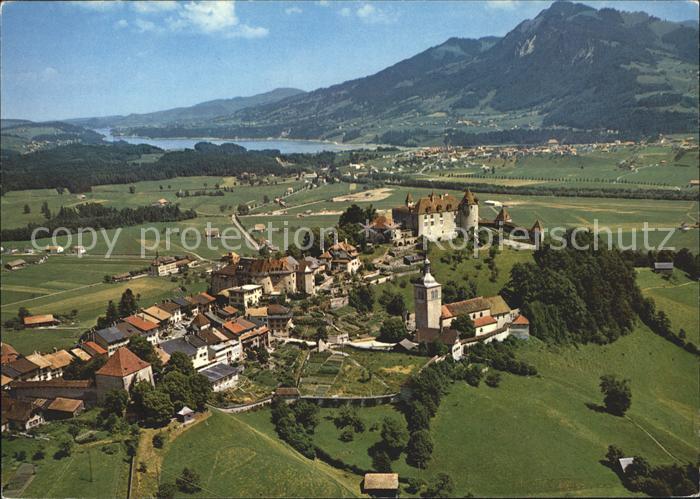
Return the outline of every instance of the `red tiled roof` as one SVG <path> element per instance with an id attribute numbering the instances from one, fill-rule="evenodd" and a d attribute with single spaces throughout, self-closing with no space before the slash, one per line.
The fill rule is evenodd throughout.
<path id="1" fill-rule="evenodd" d="M 1 357 L 0 363 L 5 364 L 10 362 L 16 359 L 20 354 L 10 345 L 6 343 L 0 343 L 0 359 Z"/>
<path id="2" fill-rule="evenodd" d="M 143 361 L 126 347 L 121 347 L 108 360 L 95 374 L 105 376 L 124 377 L 139 371 L 150 366 L 148 362 Z"/>
<path id="3" fill-rule="evenodd" d="M 144 332 L 147 332 L 157 328 L 157 324 L 151 322 L 134 315 L 127 317 L 123 320 L 128 323 L 140 330 Z"/>
<path id="4" fill-rule="evenodd" d="M 443 305 L 441 311 L 442 318 L 451 318 L 459 315 L 468 314 L 489 309 L 491 304 L 485 299 L 481 297 L 476 298 L 470 299 Z"/>
<path id="5" fill-rule="evenodd" d="M 497 322 L 493 317 L 489 316 L 484 316 L 486 317 L 480 317 L 473 320 L 475 328 L 476 327 L 482 327 L 493 324 L 497 323 Z"/>
<path id="6" fill-rule="evenodd" d="M 529 320 L 523 315 L 519 315 L 513 322 L 513 324 L 520 325 L 529 325 Z"/>
<path id="7" fill-rule="evenodd" d="M 227 330 L 236 335 L 238 335 L 256 326 L 255 324 L 242 318 L 239 318 L 235 321 L 228 321 L 223 324 L 223 327 Z"/>
<path id="8" fill-rule="evenodd" d="M 88 341 L 83 343 L 83 345 L 91 350 L 96 354 L 98 355 L 102 355 L 107 354 L 107 350 L 106 350 L 102 347 L 93 341 Z"/>

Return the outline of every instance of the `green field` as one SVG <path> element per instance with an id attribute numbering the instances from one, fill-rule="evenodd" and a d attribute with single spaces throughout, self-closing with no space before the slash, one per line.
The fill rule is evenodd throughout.
<path id="1" fill-rule="evenodd" d="M 700 343 L 700 312 L 697 307 L 700 300 L 698 282 L 690 279 L 677 269 L 669 279 L 664 278 L 648 269 L 637 269 L 637 281 L 645 296 L 653 298 L 658 309 L 663 310 L 670 317 L 672 326 L 675 332 L 682 328 L 687 332 L 689 342 Z"/>
<path id="2" fill-rule="evenodd" d="M 145 268 L 149 261 L 136 259 L 107 259 L 61 255 L 50 257 L 46 263 L 27 267 L 13 272 L 3 271 L 0 286 L 2 299 L 1 312 L 3 341 L 8 342 L 21 352 L 27 354 L 35 350 L 49 351 L 53 348 L 63 348 L 73 345 L 81 334 L 94 325 L 97 317 L 103 314 L 109 300 L 118 301 L 122 293 L 128 288 L 139 296 L 139 303 L 144 307 L 181 293 L 177 288 L 185 283 L 180 277 L 175 283 L 169 278 L 147 277 L 120 283 L 103 283 L 103 276 Z M 16 316 L 19 307 L 26 307 L 33 314 L 50 313 L 56 315 L 69 315 L 74 310 L 78 311 L 75 320 L 64 323 L 56 328 L 13 330 L 4 327 L 5 321 Z M 207 288 L 206 281 L 193 272 L 190 283 L 185 286 L 191 294 Z"/>
<path id="3" fill-rule="evenodd" d="M 200 474 L 203 490 L 194 496 L 203 497 L 346 497 L 359 495 L 361 478 L 332 468 L 319 461 L 311 461 L 301 456 L 277 438 L 266 410 L 242 415 L 230 415 L 215 411 L 209 419 L 184 433 L 168 446 L 161 472 L 161 480 L 173 482 L 186 465 Z"/>
<path id="4" fill-rule="evenodd" d="M 36 465 L 36 474 L 24 491 L 22 497 L 54 498 L 73 497 L 125 497 L 127 492 L 129 461 L 122 441 L 114 440 L 104 432 L 97 432 L 98 441 L 84 444 L 75 444 L 69 457 L 55 457 L 60 441 L 71 439 L 66 430 L 67 424 L 55 422 L 38 428 L 37 433 L 46 439 L 2 436 L 2 481 L 3 485 L 11 479 L 17 467 L 21 464 L 17 457 L 17 452 L 26 452 L 25 461 Z M 34 454 L 41 446 L 46 453 L 44 459 L 33 459 Z M 94 416 L 93 412 L 81 414 L 80 420 Z"/>
<path id="5" fill-rule="evenodd" d="M 694 414 L 699 401 L 696 362 L 693 356 L 640 327 L 633 333 L 608 346 L 549 348 L 534 338 L 520 351 L 522 357 L 538 367 L 539 377 L 526 378 L 505 374 L 500 387 L 493 389 L 483 384 L 477 389 L 459 381 L 453 385 L 432 422 L 431 431 L 435 446 L 432 460 L 426 470 L 420 471 L 407 465 L 403 454 L 393 467 L 400 475 L 418 477 L 428 480 L 438 472 L 448 472 L 456 483 L 455 495 L 472 494 L 490 496 L 629 495 L 615 474 L 599 462 L 610 444 L 618 445 L 629 455 L 643 455 L 656 464 L 677 462 L 661 446 L 681 462 L 693 461 L 697 452 L 693 428 Z M 386 416 L 403 417 L 389 405 L 359 410 L 367 429 L 348 443 L 339 441 L 340 432 L 331 421 L 337 409 L 324 409 L 315 438 L 316 443 L 333 457 L 366 470 L 372 467 L 367 449 L 381 438 L 369 429 Z M 597 386 L 599 375 L 613 373 L 632 379 L 633 403 L 626 419 L 591 410 L 586 404 L 599 404 L 602 400 Z"/>

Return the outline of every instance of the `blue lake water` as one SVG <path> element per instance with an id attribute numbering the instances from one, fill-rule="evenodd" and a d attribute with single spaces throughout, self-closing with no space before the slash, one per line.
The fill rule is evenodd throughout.
<path id="1" fill-rule="evenodd" d="M 132 144 L 149 144 L 165 150 L 182 150 L 188 148 L 193 148 L 197 142 L 209 142 L 219 145 L 223 143 L 236 143 L 250 150 L 276 149 L 285 154 L 294 153 L 314 153 L 324 151 L 341 151 L 360 148 L 364 146 L 357 145 L 339 144 L 328 142 L 315 141 L 271 139 L 267 140 L 235 139 L 191 138 L 153 138 L 133 136 L 112 136 L 110 129 L 95 129 L 95 131 L 105 136 L 105 141 L 113 141 L 122 140 Z"/>

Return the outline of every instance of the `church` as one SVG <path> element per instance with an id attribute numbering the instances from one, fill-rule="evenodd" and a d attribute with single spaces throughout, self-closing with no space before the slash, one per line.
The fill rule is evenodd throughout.
<path id="1" fill-rule="evenodd" d="M 414 202 L 412 195 L 408 194 L 403 206 L 392 209 L 392 216 L 394 223 L 399 224 L 402 228 L 411 230 L 417 236 L 423 236 L 430 240 L 446 240 L 451 239 L 458 235 L 458 231 L 466 232 L 470 230 L 478 231 L 479 217 L 478 199 L 467 188 L 461 201 L 450 194 L 437 195 L 433 193 Z"/>
<path id="2" fill-rule="evenodd" d="M 501 341 L 512 334 L 523 339 L 529 338 L 529 320 L 519 313 L 519 309 L 511 309 L 501 296 L 479 297 L 443 305 L 442 300 L 442 286 L 431 273 L 431 262 L 426 257 L 421 277 L 414 284 L 415 326 L 414 342 L 423 343 L 442 342 L 449 348 L 454 359 L 459 360 L 463 355 L 464 349 L 477 342 Z M 450 327 L 454 319 L 461 315 L 468 315 L 474 324 L 475 337 L 461 339 L 458 332 Z"/>

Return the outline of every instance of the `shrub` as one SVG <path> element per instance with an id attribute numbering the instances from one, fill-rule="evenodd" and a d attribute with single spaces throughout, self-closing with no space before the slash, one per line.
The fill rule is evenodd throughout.
<path id="1" fill-rule="evenodd" d="M 501 381 L 501 377 L 500 373 L 494 372 L 490 373 L 486 376 L 485 382 L 488 386 L 493 388 L 498 387 Z"/>
<path id="2" fill-rule="evenodd" d="M 163 448 L 165 441 L 164 436 L 160 433 L 154 435 L 152 439 L 152 443 L 154 447 L 159 449 Z"/>

